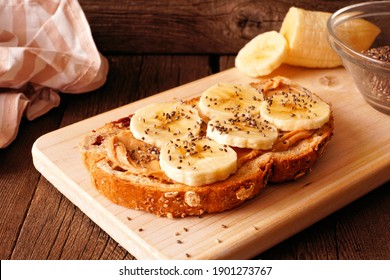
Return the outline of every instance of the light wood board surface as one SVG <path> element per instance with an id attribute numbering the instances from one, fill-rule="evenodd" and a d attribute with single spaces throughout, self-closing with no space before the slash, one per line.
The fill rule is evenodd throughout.
<path id="1" fill-rule="evenodd" d="M 32 152 L 35 167 L 44 176 L 61 192 L 126 249 L 138 259 L 248 259 L 282 241 L 390 180 L 390 135 L 389 131 L 390 117 L 374 110 L 364 101 L 344 68 L 321 70 L 314 70 L 284 66 L 272 74 L 286 76 L 315 92 L 332 105 L 335 121 L 334 135 L 324 155 L 315 165 L 311 173 L 294 182 L 268 186 L 259 196 L 237 208 L 223 213 L 177 219 L 159 218 L 151 214 L 125 208 L 114 204 L 98 193 L 90 183 L 89 175 L 83 166 L 78 150 L 78 144 L 86 133 L 108 122 L 128 115 L 138 108 L 152 102 L 179 100 L 199 95 L 208 87 L 218 82 L 229 82 L 244 83 L 256 80 L 244 76 L 234 68 L 167 91 L 65 127 L 42 136 L 34 144 Z"/>

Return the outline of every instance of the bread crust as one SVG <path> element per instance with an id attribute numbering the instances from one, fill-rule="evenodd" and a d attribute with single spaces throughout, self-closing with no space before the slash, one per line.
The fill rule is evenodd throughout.
<path id="1" fill-rule="evenodd" d="M 91 171 L 92 182 L 99 192 L 115 203 L 129 208 L 146 211 L 154 214 L 158 216 L 177 217 L 181 217 L 220 212 L 233 208 L 241 204 L 245 201 L 257 195 L 266 185 L 271 172 L 272 163 L 269 159 L 269 155 L 262 158 L 258 158 L 245 166 L 227 180 L 222 181 L 200 187 L 193 187 L 178 183 L 163 183 L 157 179 L 145 177 L 138 177 L 131 175 L 124 175 L 117 171 L 110 170 L 104 161 L 100 161 L 92 166 Z"/>
<path id="2" fill-rule="evenodd" d="M 259 194 L 264 187 L 270 182 L 279 183 L 298 179 L 310 171 L 312 167 L 324 152 L 333 134 L 334 122 L 333 117 L 321 128 L 313 131 L 311 135 L 283 151 L 271 150 L 260 153 L 255 157 L 246 161 L 228 179 L 203 186 L 194 187 L 175 182 L 163 180 L 161 178 L 126 172 L 126 170 L 116 169 L 109 165 L 104 146 L 105 139 L 118 134 L 123 130 L 129 129 L 129 124 L 132 116 L 129 116 L 107 124 L 87 135 L 79 146 L 83 162 L 90 174 L 92 183 L 100 193 L 115 203 L 130 208 L 146 211 L 159 216 L 165 216 L 171 218 L 199 215 L 206 213 L 215 213 L 234 208 Z M 198 99 L 192 99 L 189 103 L 194 103 Z"/>
<path id="3" fill-rule="evenodd" d="M 273 157 L 272 174 L 270 177 L 269 181 L 275 183 L 280 183 L 293 180 L 296 180 L 308 173 L 317 160 L 323 155 L 333 135 L 334 121 L 332 116 L 331 119 L 320 129 L 315 132 L 311 137 L 299 142 L 294 148 L 283 152 L 274 152 Z"/>

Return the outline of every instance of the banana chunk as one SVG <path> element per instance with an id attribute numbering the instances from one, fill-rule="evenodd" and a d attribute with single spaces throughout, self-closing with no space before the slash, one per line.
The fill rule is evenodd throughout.
<path id="1" fill-rule="evenodd" d="M 326 28 L 327 22 L 332 13 L 306 10 L 294 7 L 291 7 L 285 17 L 281 27 L 280 32 L 287 40 L 289 48 L 289 52 L 285 63 L 293 65 L 314 68 L 326 68 L 341 66 L 341 59 L 331 47 L 327 38 L 328 34 Z M 335 32 L 346 41 L 348 42 L 348 45 L 360 52 L 369 48 L 380 32 L 380 29 L 372 23 L 363 19 L 357 18 L 350 21 L 345 22 L 338 25 Z"/>
<path id="2" fill-rule="evenodd" d="M 152 103 L 135 111 L 134 115 L 130 123 L 130 130 L 135 138 L 157 147 L 161 147 L 172 140 L 190 138 L 198 136 L 200 132 L 202 121 L 197 110 L 191 106 L 178 102 L 168 102 L 166 103 Z"/>
<path id="3" fill-rule="evenodd" d="M 205 90 L 202 94 L 199 103 L 199 107 L 202 113 L 211 119 L 218 116 L 233 117 L 237 112 L 244 113 L 249 113 L 254 114 L 259 113 L 259 107 L 265 96 L 255 88 L 249 85 L 219 83 Z"/>
<path id="4" fill-rule="evenodd" d="M 256 36 L 245 45 L 238 53 L 235 60 L 235 65 L 240 71 L 249 76 L 256 77 L 270 74 L 273 71 L 277 68 L 286 60 L 288 53 L 288 45 L 284 36 L 275 31 L 269 31 Z"/>
<path id="5" fill-rule="evenodd" d="M 327 40 L 327 34 L 326 25 L 331 13 L 318 11 L 311 11 L 293 7 L 291 7 L 287 13 L 283 21 L 280 32 L 286 39 L 288 43 L 289 49 L 288 55 L 285 61 L 287 64 L 312 68 L 326 68 L 341 66 L 341 61 L 337 54 L 332 49 Z"/>
<path id="6" fill-rule="evenodd" d="M 258 35 L 248 42 L 238 53 L 235 60 L 235 66 L 243 73 L 252 77 L 257 77 L 267 75 L 271 73 L 283 63 L 311 68 L 330 68 L 337 67 L 342 65 L 341 59 L 331 47 L 328 41 L 327 22 L 331 15 L 331 13 L 319 11 L 306 10 L 292 6 L 287 13 L 283 21 L 279 32 L 273 31 L 266 32 Z M 346 41 L 348 45 L 360 52 L 369 48 L 381 31 L 377 26 L 366 20 L 356 18 L 356 19 L 339 24 L 334 32 Z"/>
<path id="7" fill-rule="evenodd" d="M 225 144 L 230 146 L 242 148 L 259 149 L 266 150 L 271 149 L 278 136 L 277 128 L 264 119 L 260 117 L 260 114 L 254 115 L 248 114 L 238 115 L 232 118 L 218 117 L 210 120 L 207 127 L 207 136 L 212 139 L 221 144 Z"/>
<path id="8" fill-rule="evenodd" d="M 200 186 L 213 183 L 227 178 L 237 170 L 237 154 L 233 149 L 226 145 L 222 145 L 208 138 L 194 138 L 196 139 L 181 141 L 173 141 L 173 143 L 163 146 L 160 152 L 160 167 L 166 174 L 170 178 L 178 182 L 191 186 Z"/>

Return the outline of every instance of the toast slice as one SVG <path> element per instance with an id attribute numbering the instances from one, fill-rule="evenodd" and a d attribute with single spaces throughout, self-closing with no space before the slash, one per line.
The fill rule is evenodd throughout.
<path id="1" fill-rule="evenodd" d="M 272 149 L 263 151 L 244 148 L 234 148 L 238 156 L 238 166 L 236 172 L 224 180 L 201 186 L 190 186 L 175 181 L 166 176 L 159 166 L 158 148 L 135 138 L 129 129 L 132 115 L 110 122 L 86 135 L 80 144 L 80 151 L 82 160 L 90 175 L 92 183 L 99 192 L 115 203 L 130 208 L 146 211 L 159 216 L 165 216 L 171 218 L 198 215 L 205 213 L 215 213 L 234 208 L 257 195 L 270 182 L 279 183 L 292 180 L 296 180 L 309 172 L 314 164 L 324 152 L 333 134 L 334 123 L 332 114 L 326 123 L 319 129 L 287 131 L 280 131 Z M 274 81 L 265 80 L 251 85 L 255 87 L 275 87 Z M 199 110 L 197 106 L 200 98 L 195 98 L 184 102 L 192 105 Z M 124 155 L 131 162 L 131 166 L 121 166 L 121 159 Z M 146 165 L 141 166 L 136 163 L 140 160 L 147 161 Z M 210 120 L 200 113 L 205 125 Z M 122 149 L 112 148 L 117 147 L 120 142 Z"/>

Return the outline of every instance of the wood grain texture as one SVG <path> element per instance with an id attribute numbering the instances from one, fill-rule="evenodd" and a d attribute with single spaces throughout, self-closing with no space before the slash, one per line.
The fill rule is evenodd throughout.
<path id="1" fill-rule="evenodd" d="M 66 108 L 60 124 L 60 127 L 88 118 L 135 101 L 155 94 L 207 76 L 211 73 L 207 56 L 184 56 L 176 55 L 124 56 L 119 55 L 117 56 L 109 56 L 110 70 L 108 76 L 108 80 L 104 86 L 93 92 L 79 95 L 62 95 L 62 103 Z"/>
<path id="2" fill-rule="evenodd" d="M 34 142 L 39 136 L 57 128 L 62 114 L 62 109 L 60 108 L 49 113 L 46 118 L 42 118 L 38 119 L 33 122 L 22 121 L 17 139 L 6 149 L 0 149 L 0 207 L 1 211 L 0 220 L 0 249 L 0 259 L 6 259 L 11 257 L 16 242 L 32 199 L 35 194 L 36 185 L 41 175 L 37 171 L 32 164 L 31 155 L 31 148 Z"/>
<path id="3" fill-rule="evenodd" d="M 284 17 L 290 6 L 294 5 L 302 8 L 332 12 L 340 8 L 359 1 L 328 1 L 324 0 L 318 1 L 275 1 L 259 0 L 255 1 L 241 0 L 196 1 L 176 0 L 158 1 L 126 0 L 120 1 L 108 0 L 79 0 L 89 22 L 98 48 L 105 53 L 119 52 L 124 53 L 202 53 L 231 54 L 235 53 L 249 40 L 259 33 L 271 30 L 279 30 Z"/>
<path id="4" fill-rule="evenodd" d="M 389 259 L 390 246 L 388 241 L 389 237 L 389 227 L 390 213 L 385 209 L 390 201 L 390 183 L 386 184 L 331 215 L 290 238 L 257 256 L 260 259 L 277 259 L 296 260 L 300 259 L 351 260 Z"/>
<path id="5" fill-rule="evenodd" d="M 31 122 L 23 120 L 16 140 L 6 149 L 0 150 L 0 259 L 130 259 L 135 258 L 64 196 L 36 170 L 32 163 L 31 146 L 37 138 L 49 132 L 154 94 L 232 67 L 234 63 L 234 56 L 224 54 L 235 54 L 244 43 L 260 32 L 279 28 L 286 11 L 292 5 L 310 9 L 333 11 L 343 6 L 362 1 L 293 1 L 289 0 L 281 1 L 251 0 L 193 1 L 79 0 L 91 25 L 92 32 L 98 47 L 105 55 L 109 56 L 110 70 L 107 83 L 101 88 L 93 92 L 79 95 L 61 95 L 61 106 Z M 255 257 L 257 259 L 390 259 L 389 227 L 390 183 L 387 183 L 351 204 Z"/>
<path id="6" fill-rule="evenodd" d="M 128 252 L 111 240 L 109 236 L 86 216 L 50 184 L 45 179 L 41 179 L 38 185 L 37 190 L 22 228 L 11 258 L 12 259 L 106 259 L 112 256 L 123 259 L 132 259 Z"/>

